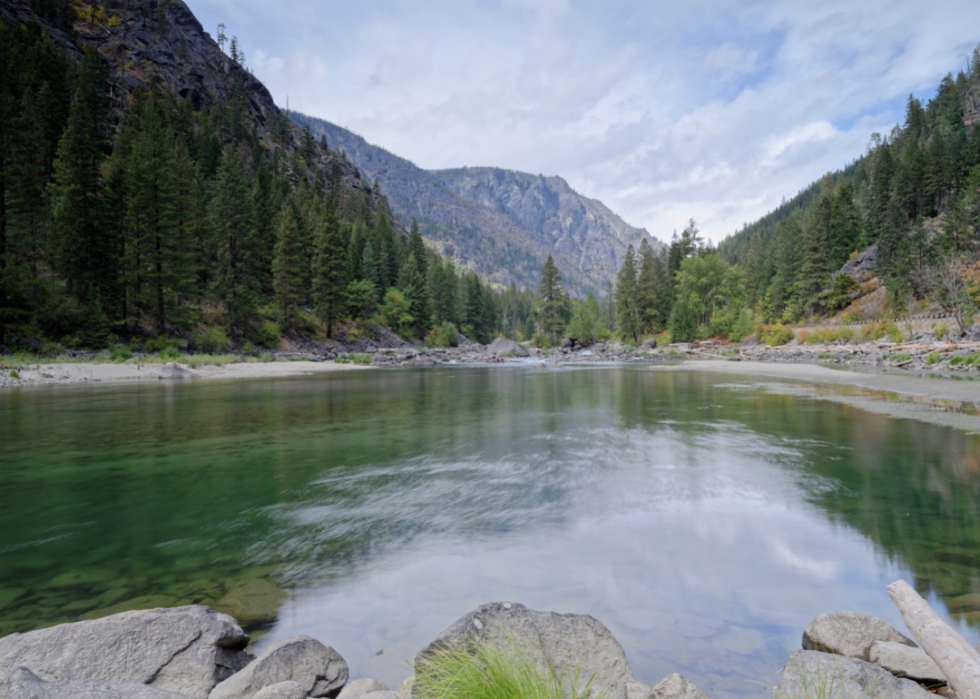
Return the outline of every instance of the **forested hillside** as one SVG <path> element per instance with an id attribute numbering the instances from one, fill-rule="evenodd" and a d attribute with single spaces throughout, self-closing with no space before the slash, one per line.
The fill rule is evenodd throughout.
<path id="1" fill-rule="evenodd" d="M 277 344 L 280 335 L 298 332 L 331 336 L 337 327 L 354 319 L 365 333 L 383 323 L 405 336 L 422 337 L 447 323 L 480 338 L 528 319 L 531 302 L 517 293 L 498 295 L 476 276 L 445 263 L 394 218 L 383 194 L 363 180 L 353 164 L 289 120 L 249 71 L 234 36 L 211 39 L 181 0 L 154 0 L 86 6 L 66 0 L 1 0 L 0 21 L 0 346 L 40 338 L 73 347 L 101 348 L 122 340 L 176 342 L 203 349 Z"/>
<path id="2" fill-rule="evenodd" d="M 387 194 L 395 216 L 406 222 L 417 219 L 423 236 L 432 242 L 447 256 L 490 280 L 507 285 L 514 282 L 527 289 L 535 289 L 544 260 L 550 255 L 563 277 L 565 287 L 573 296 L 582 297 L 590 290 L 600 292 L 614 277 L 629 244 L 637 246 L 646 237 L 655 249 L 662 245 L 644 230 L 632 227 L 598 201 L 579 195 L 560 177 L 548 177 L 489 167 L 428 171 L 330 122 L 294 112 L 289 114 L 297 124 L 310 127 L 316 137 L 326 137 L 329 146 L 344 153 L 372 181 L 376 181 Z"/>
<path id="3" fill-rule="evenodd" d="M 792 335 L 768 325 L 840 316 L 843 321 L 912 315 L 931 304 L 954 316 L 960 333 L 980 316 L 980 127 L 980 45 L 965 71 L 944 78 L 928 102 L 909 96 L 904 121 L 885 136 L 871 134 L 868 151 L 843 169 L 826 175 L 758 221 L 726 239 L 715 249 L 700 240 L 694 220 L 660 256 L 643 255 L 621 268 L 617 288 L 621 336 L 633 338 L 668 328 L 675 342 L 714 336 L 741 339 L 755 330 L 758 340 L 785 341 Z"/>

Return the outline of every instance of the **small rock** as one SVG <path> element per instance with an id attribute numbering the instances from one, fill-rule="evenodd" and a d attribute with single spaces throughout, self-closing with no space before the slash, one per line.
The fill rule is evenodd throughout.
<path id="1" fill-rule="evenodd" d="M 889 671 L 894 675 L 914 680 L 920 683 L 930 685 L 947 683 L 947 681 L 942 671 L 932 658 L 920 648 L 913 648 L 906 645 L 892 642 L 876 641 L 871 646 L 869 656 L 871 662 Z"/>
<path id="2" fill-rule="evenodd" d="M 894 677 L 891 673 L 873 664 L 857 659 L 813 651 L 795 651 L 785 665 L 781 679 L 773 694 L 773 699 L 799 699 L 803 697 L 820 697 L 838 699 L 869 699 L 883 697 L 890 699 L 933 699 L 931 694 L 913 681 Z"/>
<path id="3" fill-rule="evenodd" d="M 289 681 L 297 682 L 304 688 L 305 696 L 335 698 L 348 680 L 349 673 L 347 663 L 333 648 L 305 635 L 280 640 L 270 645 L 263 655 L 236 674 L 214 687 L 208 699 L 254 699 L 261 690 Z"/>
<path id="4" fill-rule="evenodd" d="M 365 678 L 356 680 L 346 685 L 340 693 L 338 699 L 345 699 L 357 695 L 383 691 L 389 691 L 389 688 L 383 683 L 378 680 Z"/>
<path id="5" fill-rule="evenodd" d="M 802 645 L 805 650 L 815 650 L 868 661 L 871 645 L 876 641 L 885 641 L 899 643 L 912 647 L 917 647 L 915 643 L 885 622 L 873 616 L 853 611 L 837 611 L 818 615 L 807 627 L 803 635 Z"/>
<path id="6" fill-rule="evenodd" d="M 307 695 L 306 689 L 301 683 L 291 680 L 267 686 L 259 691 L 254 695 L 254 699 L 306 699 Z"/>
<path id="7" fill-rule="evenodd" d="M 651 699 L 707 699 L 706 695 L 692 683 L 678 673 L 673 673 L 652 688 L 650 695 Z"/>

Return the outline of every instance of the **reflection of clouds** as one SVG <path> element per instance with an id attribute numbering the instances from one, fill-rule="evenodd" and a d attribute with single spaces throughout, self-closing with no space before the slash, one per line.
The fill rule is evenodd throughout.
<path id="1" fill-rule="evenodd" d="M 782 542 L 773 542 L 773 549 L 778 559 L 802 573 L 827 581 L 835 580 L 838 575 L 838 566 L 835 560 L 829 559 L 817 559 L 803 554 L 799 554 L 793 551 Z"/>

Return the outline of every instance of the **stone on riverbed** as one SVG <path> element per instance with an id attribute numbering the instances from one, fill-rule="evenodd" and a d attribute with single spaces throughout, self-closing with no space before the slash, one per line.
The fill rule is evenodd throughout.
<path id="1" fill-rule="evenodd" d="M 94 680 L 79 680 L 62 684 L 50 683 L 40 679 L 27 668 L 22 666 L 14 669 L 10 676 L 6 699 L 190 699 L 185 695 L 166 691 L 142 684 L 111 684 Z"/>
<path id="2" fill-rule="evenodd" d="M 43 680 L 57 685 L 84 679 L 115 684 L 140 684 L 201 699 L 205 698 L 216 684 L 243 668 L 255 656 L 243 651 L 250 639 L 231 617 L 199 605 L 177 608 L 126 612 L 102 619 L 63 624 L 49 628 L 0 638 L 0 696 L 4 695 L 10 673 L 19 666 L 26 667 Z"/>
<path id="3" fill-rule="evenodd" d="M 259 578 L 246 578 L 235 585 L 220 599 L 214 605 L 215 610 L 225 613 L 235 618 L 240 623 L 247 626 L 257 623 L 271 621 L 277 616 L 281 604 L 286 596 L 285 592 L 273 583 L 265 579 Z"/>
<path id="4" fill-rule="evenodd" d="M 556 668 L 562 668 L 582 685 L 591 678 L 593 694 L 604 687 L 610 697 L 626 698 L 626 684 L 638 682 L 630 669 L 623 649 L 608 629 L 599 621 L 588 615 L 533 611 L 521 604 L 505 602 L 485 604 L 460 618 L 417 655 L 415 661 L 416 675 L 427 657 L 443 649 L 460 649 L 473 640 L 496 643 L 508 643 L 512 641 L 534 654 L 542 653 L 548 664 Z"/>
<path id="5" fill-rule="evenodd" d="M 263 655 L 236 674 L 216 686 L 209 695 L 209 699 L 256 699 L 260 692 L 275 685 L 288 682 L 297 682 L 303 687 L 304 697 L 326 697 L 330 699 L 337 696 L 350 676 L 345 660 L 332 648 L 304 634 L 272 643 Z"/>
<path id="6" fill-rule="evenodd" d="M 911 679 L 924 684 L 930 685 L 943 684 L 947 681 L 942 671 L 932 658 L 920 648 L 913 648 L 906 645 L 892 642 L 875 641 L 871 646 L 869 656 L 871 662 L 887 670 L 896 676 Z"/>
<path id="7" fill-rule="evenodd" d="M 899 643 L 915 648 L 916 644 L 884 621 L 870 615 L 853 611 L 836 611 L 818 615 L 807 627 L 803 635 L 802 645 L 804 650 L 814 650 L 868 661 L 871 645 L 876 641 L 883 641 Z"/>
<path id="8" fill-rule="evenodd" d="M 839 699 L 934 699 L 933 695 L 911 680 L 897 678 L 887 671 L 869 662 L 816 651 L 796 651 L 791 655 L 784 668 L 782 677 L 773 694 L 773 699 L 798 699 L 802 697 L 831 697 Z"/>

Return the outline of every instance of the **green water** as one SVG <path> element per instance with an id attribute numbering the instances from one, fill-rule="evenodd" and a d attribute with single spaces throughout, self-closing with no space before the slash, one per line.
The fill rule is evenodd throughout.
<path id="1" fill-rule="evenodd" d="M 910 579 L 967 638 L 978 639 L 980 591 L 980 438 L 951 429 L 767 389 L 747 378 L 628 366 L 595 366 L 554 371 L 509 367 L 363 371 L 287 379 L 16 389 L 0 393 L 0 635 L 130 608 L 203 602 L 246 614 L 258 651 L 274 639 L 305 633 L 331 644 L 349 661 L 353 677 L 372 676 L 393 684 L 407 673 L 406 659 L 463 613 L 486 601 L 515 601 L 536 609 L 593 614 L 622 642 L 635 674 L 649 685 L 678 670 L 715 697 L 759 695 L 816 613 L 837 609 L 858 609 L 902 625 L 883 587 L 897 578 Z"/>

